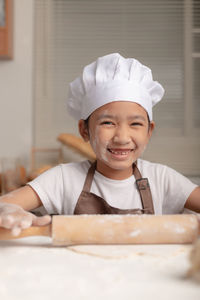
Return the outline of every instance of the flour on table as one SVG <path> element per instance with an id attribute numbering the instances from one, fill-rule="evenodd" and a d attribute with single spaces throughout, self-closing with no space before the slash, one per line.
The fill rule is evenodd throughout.
<path id="1" fill-rule="evenodd" d="M 47 237 L 28 237 L 18 240 L 0 241 L 0 299 L 9 300 L 23 300 L 27 299 L 32 300 L 53 300 L 57 299 L 61 300 L 68 299 L 73 300 L 82 299 L 93 300 L 112 299 L 119 300 L 124 299 L 128 300 L 137 299 L 144 300 L 148 299 L 171 300 L 179 299 L 184 300 L 199 300 L 200 290 L 200 285 L 191 278 L 186 276 L 191 264 L 189 258 L 190 253 L 193 245 L 104 245 L 100 246 L 90 245 L 63 247 L 58 247 L 52 246 L 52 239 Z"/>

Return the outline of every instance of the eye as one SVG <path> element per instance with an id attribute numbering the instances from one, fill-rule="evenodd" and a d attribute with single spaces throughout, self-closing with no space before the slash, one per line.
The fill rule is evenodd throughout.
<path id="1" fill-rule="evenodd" d="M 103 121 L 99 124 L 101 125 L 105 125 L 110 126 L 115 124 L 111 121 Z"/>
<path id="2" fill-rule="evenodd" d="M 131 123 L 132 128 L 133 127 L 138 126 L 143 126 L 143 123 L 141 122 L 135 122 Z"/>

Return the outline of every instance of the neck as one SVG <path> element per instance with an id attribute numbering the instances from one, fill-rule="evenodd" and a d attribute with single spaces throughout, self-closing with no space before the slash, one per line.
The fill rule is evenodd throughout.
<path id="1" fill-rule="evenodd" d="M 97 165 L 96 170 L 104 176 L 111 179 L 116 180 L 123 180 L 128 178 L 133 175 L 133 170 L 132 165 L 129 167 L 125 169 L 115 169 L 108 166 L 97 161 Z"/>

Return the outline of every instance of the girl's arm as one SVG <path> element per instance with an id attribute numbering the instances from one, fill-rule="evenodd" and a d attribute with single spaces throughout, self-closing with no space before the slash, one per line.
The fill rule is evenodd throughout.
<path id="1" fill-rule="evenodd" d="M 189 209 L 198 213 L 200 213 L 200 186 L 196 188 L 195 188 L 193 192 L 190 195 L 187 200 L 185 204 L 185 208 Z"/>
<path id="2" fill-rule="evenodd" d="M 30 186 L 26 186 L 21 188 L 7 194 L 1 197 L 0 198 L 0 226 L 6 228 L 11 229 L 14 235 L 18 235 L 22 229 L 30 227 L 32 225 L 40 226 L 45 225 L 50 223 L 52 217 L 48 216 L 38 217 L 27 211 L 37 208 L 42 205 L 40 198 L 38 196 Z"/>
<path id="3" fill-rule="evenodd" d="M 0 202 L 16 204 L 23 208 L 23 209 L 28 211 L 33 209 L 37 208 L 42 205 L 42 203 L 40 199 L 33 189 L 29 186 L 27 184 L 27 186 L 20 188 L 5 195 L 0 197 Z"/>

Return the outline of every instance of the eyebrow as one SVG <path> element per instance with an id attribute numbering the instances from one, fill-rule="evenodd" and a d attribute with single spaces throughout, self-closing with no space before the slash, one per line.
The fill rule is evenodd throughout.
<path id="1" fill-rule="evenodd" d="M 117 116 L 109 114 L 103 114 L 99 116 L 98 116 L 97 120 L 106 119 L 106 118 L 111 119 L 117 119 Z M 141 120 L 146 121 L 145 117 L 141 115 L 131 115 L 126 119 L 131 120 L 139 120 L 137 119 Z"/>
<path id="2" fill-rule="evenodd" d="M 97 119 L 98 120 L 99 120 L 106 118 L 115 118 L 115 116 L 113 115 L 105 114 L 101 114 L 103 115 L 99 115 Z"/>
<path id="3" fill-rule="evenodd" d="M 129 120 L 136 120 L 134 119 L 138 120 L 137 119 L 141 120 L 146 121 L 146 118 L 144 116 L 140 115 L 131 115 L 133 116 L 129 116 L 128 119 Z"/>

